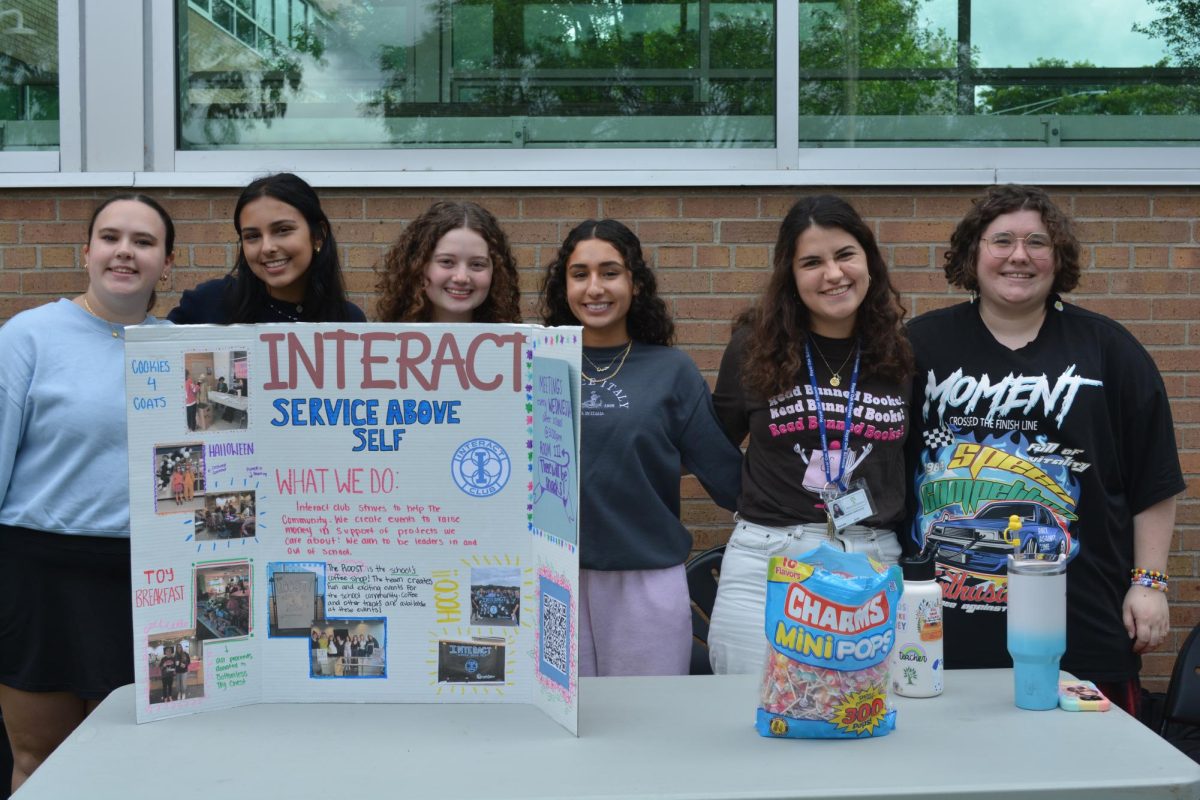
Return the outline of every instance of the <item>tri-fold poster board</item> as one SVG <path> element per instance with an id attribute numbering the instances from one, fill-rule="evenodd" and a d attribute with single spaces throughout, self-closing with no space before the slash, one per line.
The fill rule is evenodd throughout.
<path id="1" fill-rule="evenodd" d="M 138 722 L 259 702 L 443 702 L 532 703 L 571 731 L 577 733 L 578 470 L 580 329 L 514 325 L 275 324 L 240 326 L 137 327 L 127 330 L 126 351 L 137 716 Z"/>

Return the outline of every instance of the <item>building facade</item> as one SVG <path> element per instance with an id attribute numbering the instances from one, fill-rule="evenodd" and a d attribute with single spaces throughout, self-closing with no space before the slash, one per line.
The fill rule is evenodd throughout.
<path id="1" fill-rule="evenodd" d="M 169 310 L 182 290 L 228 271 L 236 252 L 230 213 L 241 185 L 268 171 L 295 170 L 318 187 L 336 230 L 353 298 L 371 314 L 375 266 L 404 223 L 438 198 L 476 199 L 499 216 L 519 252 L 526 312 L 532 320 L 542 269 L 574 222 L 599 215 L 623 219 L 641 236 L 679 326 L 679 343 L 711 378 L 728 338 L 730 320 L 764 285 L 779 220 L 797 196 L 822 190 L 846 194 L 873 224 L 911 315 L 962 299 L 947 288 L 940 266 L 949 233 L 982 187 L 999 181 L 1046 185 L 1078 223 L 1086 270 L 1074 300 L 1123 322 L 1153 354 L 1168 384 L 1187 481 L 1171 558 L 1173 639 L 1145 662 L 1144 678 L 1161 686 L 1179 644 L 1200 617 L 1200 135 L 1200 22 L 1175 0 L 1133 0 L 987 3 L 982 0 L 585 0 L 378 0 L 0 0 L 0 319 L 86 286 L 79 255 L 93 202 L 114 190 L 138 187 L 163 199 L 178 223 L 178 265 L 158 310 Z M 731 521 L 687 478 L 686 518 L 700 549 L 725 540 Z"/>

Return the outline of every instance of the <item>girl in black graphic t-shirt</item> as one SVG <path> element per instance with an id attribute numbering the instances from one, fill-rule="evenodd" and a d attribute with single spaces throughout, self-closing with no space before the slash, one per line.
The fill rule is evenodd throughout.
<path id="1" fill-rule="evenodd" d="M 908 431 L 906 409 L 912 356 L 902 325 L 903 310 L 872 232 L 855 210 L 841 198 L 826 195 L 805 198 L 796 203 L 781 223 L 772 275 L 760 300 L 737 320 L 733 337 L 722 360 L 713 402 L 729 438 L 738 445 L 749 436 L 738 507 L 739 520 L 725 554 L 708 643 L 714 672 L 742 673 L 760 670 L 767 647 L 763 626 L 767 563 L 771 555 L 801 555 L 823 542 L 893 564 L 901 554 L 896 532 L 904 516 L 903 444 Z M 866 507 L 856 506 L 863 485 L 870 500 Z M 862 507 L 861 515 L 841 512 Z"/>
<path id="2" fill-rule="evenodd" d="M 1170 632 L 1165 575 L 1175 512 L 1175 496 L 1184 489 L 1167 395 L 1153 360 L 1128 331 L 1112 320 L 1061 301 L 1059 296 L 1078 285 L 1081 251 L 1068 219 L 1042 189 L 1010 185 L 991 187 L 956 227 L 945 263 L 947 281 L 976 295 L 972 301 L 920 316 L 909 326 L 916 355 L 911 474 L 915 484 L 911 545 L 934 547 L 945 604 L 946 663 L 948 667 L 1003 667 L 1011 664 L 1006 649 L 1007 578 L 1003 542 L 983 541 L 964 547 L 970 536 L 1001 514 L 1021 514 L 1021 539 L 1034 532 L 1039 551 L 1067 554 L 1067 646 L 1061 668 L 1100 684 L 1103 692 L 1131 713 L 1137 713 L 1139 654 L 1157 647 Z"/>

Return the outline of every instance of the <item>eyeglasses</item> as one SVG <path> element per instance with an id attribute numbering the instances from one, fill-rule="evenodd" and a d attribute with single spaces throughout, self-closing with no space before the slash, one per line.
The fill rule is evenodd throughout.
<path id="1" fill-rule="evenodd" d="M 1038 233 L 1030 234 L 1024 237 L 1018 237 L 1009 232 L 998 232 L 988 237 L 982 237 L 991 255 L 996 258 L 1008 258 L 1014 251 L 1018 241 L 1023 242 L 1026 254 L 1033 260 L 1044 260 L 1050 257 L 1053 249 L 1053 243 L 1049 235 Z"/>

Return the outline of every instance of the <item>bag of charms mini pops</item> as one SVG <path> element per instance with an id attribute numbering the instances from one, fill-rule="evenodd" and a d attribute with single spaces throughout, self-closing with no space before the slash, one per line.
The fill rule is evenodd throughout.
<path id="1" fill-rule="evenodd" d="M 796 738 L 855 738 L 886 735 L 895 726 L 895 710 L 888 705 L 888 656 L 894 644 L 896 603 L 903 590 L 902 572 L 898 566 L 887 568 L 861 554 L 842 552 L 825 544 L 795 559 L 777 556 L 769 560 L 765 618 L 768 654 L 762 682 L 756 728 L 761 736 Z"/>

